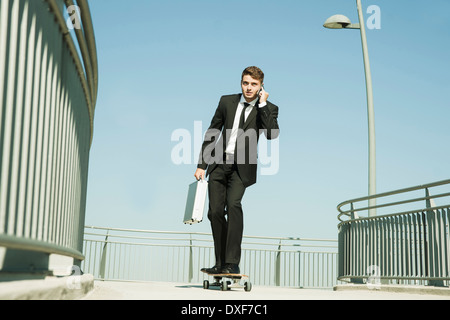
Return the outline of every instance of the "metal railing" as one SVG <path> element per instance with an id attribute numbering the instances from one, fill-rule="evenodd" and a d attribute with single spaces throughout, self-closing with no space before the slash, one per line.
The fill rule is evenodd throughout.
<path id="1" fill-rule="evenodd" d="M 450 215 L 450 179 L 427 184 L 393 191 L 346 201 L 338 205 L 339 233 L 339 280 L 361 281 L 374 280 L 379 282 L 413 284 L 424 284 L 442 286 L 450 286 L 450 231 L 449 227 Z M 369 217 L 360 217 L 361 213 L 371 209 L 377 210 L 377 216 Z M 377 198 L 378 204 L 374 206 L 364 205 L 371 198 Z M 443 203 L 437 206 L 435 201 Z M 358 203 L 361 207 L 355 208 Z M 343 210 L 344 205 L 348 208 Z"/>
<path id="2" fill-rule="evenodd" d="M 93 274 L 95 279 L 133 281 L 159 281 L 193 283 L 200 283 L 208 277 L 199 270 L 203 267 L 209 267 L 213 265 L 215 260 L 211 233 L 183 232 L 174 232 L 93 227 L 87 226 L 85 230 L 84 251 L 86 258 L 82 265 L 83 272 Z M 337 284 L 337 240 L 276 237 L 244 236 L 242 255 L 240 266 L 241 271 L 249 275 L 252 283 L 256 285 L 313 288 L 331 288 Z"/>
<path id="3" fill-rule="evenodd" d="M 0 7 L 0 225 L 0 245 L 9 249 L 17 249 L 43 253 L 65 255 L 78 260 L 84 259 L 82 252 L 89 151 L 92 140 L 94 110 L 97 92 L 97 60 L 93 30 L 87 0 L 77 0 L 81 15 L 77 17 L 83 27 L 75 31 L 79 41 L 75 44 L 63 16 L 66 9 L 62 0 L 1 0 Z M 64 1 L 70 6 L 73 1 Z M 79 56 L 78 49 L 82 54 L 82 61 Z"/>

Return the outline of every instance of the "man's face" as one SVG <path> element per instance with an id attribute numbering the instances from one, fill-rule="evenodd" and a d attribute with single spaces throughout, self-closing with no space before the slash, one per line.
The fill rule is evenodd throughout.
<path id="1" fill-rule="evenodd" d="M 261 88 L 262 84 L 261 81 L 253 78 L 249 75 L 245 75 L 242 79 L 241 83 L 242 91 L 243 95 L 247 102 L 250 102 L 257 98 L 258 92 Z"/>

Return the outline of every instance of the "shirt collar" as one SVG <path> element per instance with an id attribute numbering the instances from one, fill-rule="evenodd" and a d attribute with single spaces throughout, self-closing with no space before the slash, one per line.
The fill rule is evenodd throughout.
<path id="1" fill-rule="evenodd" d="M 256 98 L 252 101 L 249 103 L 252 107 L 255 106 L 258 99 L 258 97 Z M 242 104 L 246 102 L 247 102 L 244 97 L 245 96 L 241 95 L 240 103 L 242 103 Z"/>

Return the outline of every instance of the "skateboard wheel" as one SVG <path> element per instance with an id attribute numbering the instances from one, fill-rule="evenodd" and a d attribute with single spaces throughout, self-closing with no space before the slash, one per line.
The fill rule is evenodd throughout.
<path id="1" fill-rule="evenodd" d="M 208 280 L 204 280 L 203 283 L 203 287 L 204 289 L 208 289 L 209 287 L 209 281 Z"/>
<path id="2" fill-rule="evenodd" d="M 223 291 L 227 291 L 228 289 L 228 282 L 226 281 L 222 281 L 221 284 L 221 290 Z"/>
<path id="3" fill-rule="evenodd" d="M 252 288 L 252 286 L 251 282 L 245 282 L 244 285 L 244 289 L 246 292 L 250 292 Z"/>

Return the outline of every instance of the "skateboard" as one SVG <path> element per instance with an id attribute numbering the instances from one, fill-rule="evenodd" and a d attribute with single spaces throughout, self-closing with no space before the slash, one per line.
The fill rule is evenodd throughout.
<path id="1" fill-rule="evenodd" d="M 247 292 L 251 291 L 252 285 L 250 281 L 248 276 L 243 274 L 215 274 L 209 273 L 202 271 L 210 276 L 214 277 L 214 282 L 210 283 L 207 279 L 203 281 L 203 289 L 207 289 L 212 286 L 220 287 L 222 291 L 226 291 L 232 288 L 243 288 Z"/>

